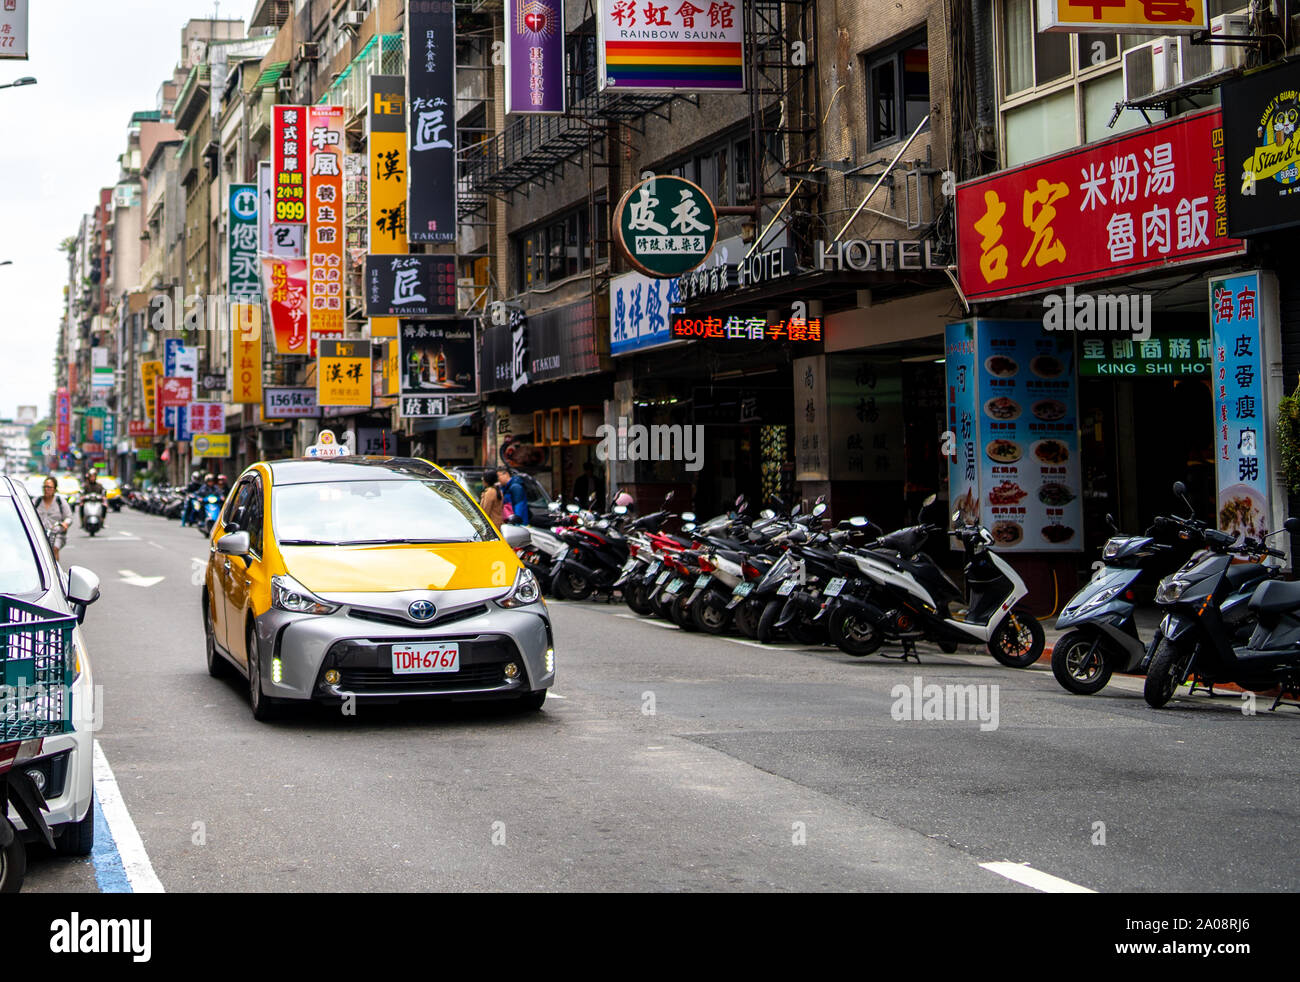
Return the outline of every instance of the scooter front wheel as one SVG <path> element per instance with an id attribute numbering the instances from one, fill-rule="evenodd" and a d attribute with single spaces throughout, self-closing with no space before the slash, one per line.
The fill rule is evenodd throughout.
<path id="1" fill-rule="evenodd" d="M 1097 637 L 1091 637 L 1082 632 L 1072 631 L 1061 637 L 1054 645 L 1051 661 L 1054 676 L 1062 687 L 1073 694 L 1090 695 L 1100 691 L 1108 684 L 1112 671 L 1103 646 Z"/>
<path id="2" fill-rule="evenodd" d="M 1178 646 L 1166 638 L 1162 638 L 1151 660 L 1144 686 L 1144 699 L 1152 708 L 1161 708 L 1169 702 L 1188 671 L 1193 651 L 1181 652 Z"/>
<path id="3" fill-rule="evenodd" d="M 883 637 L 878 627 L 869 621 L 865 616 L 846 607 L 841 607 L 832 614 L 828 627 L 828 634 L 833 643 L 845 653 L 855 657 L 864 657 L 872 654 L 880 648 L 883 641 Z"/>
<path id="4" fill-rule="evenodd" d="M 1000 663 L 1008 667 L 1023 668 L 1033 664 L 1041 657 L 1045 644 L 1045 632 L 1037 619 L 1022 607 L 1014 607 L 996 630 L 987 645 L 990 654 Z"/>

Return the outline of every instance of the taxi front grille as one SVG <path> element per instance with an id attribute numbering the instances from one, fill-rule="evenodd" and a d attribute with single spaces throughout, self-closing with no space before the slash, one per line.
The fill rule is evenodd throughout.
<path id="1" fill-rule="evenodd" d="M 340 668 L 341 681 L 338 686 L 345 691 L 360 693 L 371 691 L 400 691 L 404 690 L 425 691 L 433 690 L 450 691 L 477 688 L 489 688 L 506 684 L 502 664 L 465 666 L 457 673 L 439 673 L 423 675 L 394 675 L 389 669 Z"/>
<path id="2" fill-rule="evenodd" d="M 350 616 L 360 620 L 409 628 L 413 626 L 426 627 L 436 627 L 475 617 L 487 612 L 487 605 L 478 605 L 454 611 L 425 622 L 417 622 L 401 614 L 389 614 L 376 611 L 353 609 L 349 612 Z"/>

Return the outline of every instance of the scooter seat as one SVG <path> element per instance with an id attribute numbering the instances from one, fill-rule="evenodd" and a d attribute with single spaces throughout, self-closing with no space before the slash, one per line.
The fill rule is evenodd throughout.
<path id="1" fill-rule="evenodd" d="M 1260 613 L 1279 613 L 1294 610 L 1300 610 L 1300 582 L 1288 582 L 1274 580 L 1263 583 L 1255 592 L 1249 603 L 1249 608 Z"/>
<path id="2" fill-rule="evenodd" d="M 1269 574 L 1268 569 L 1259 563 L 1240 563 L 1230 565 L 1225 574 L 1225 580 L 1235 593 L 1253 581 L 1261 581 L 1267 578 Z"/>
<path id="3" fill-rule="evenodd" d="M 913 556 L 923 548 L 929 536 L 928 531 L 925 526 L 915 526 L 897 530 L 882 537 L 875 542 L 875 547 L 890 550 L 896 551 L 905 557 Z"/>

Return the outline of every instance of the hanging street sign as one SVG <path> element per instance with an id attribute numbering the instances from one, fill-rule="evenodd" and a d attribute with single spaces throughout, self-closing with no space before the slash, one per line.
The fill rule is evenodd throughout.
<path id="1" fill-rule="evenodd" d="M 634 186 L 620 201 L 614 216 L 614 227 L 617 242 L 629 262 L 640 271 L 655 278 L 673 278 L 694 269 L 707 259 L 717 239 L 718 221 L 713 203 L 699 186 L 683 178 L 669 175 L 653 177 Z"/>

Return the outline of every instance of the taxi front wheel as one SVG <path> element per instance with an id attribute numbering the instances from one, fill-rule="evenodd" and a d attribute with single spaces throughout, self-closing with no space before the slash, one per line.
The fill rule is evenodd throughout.
<path id="1" fill-rule="evenodd" d="M 539 691 L 529 693 L 519 698 L 518 708 L 523 712 L 528 712 L 541 710 L 545 702 L 548 690 L 543 689 Z"/>
<path id="2" fill-rule="evenodd" d="M 265 722 L 278 718 L 282 715 L 283 705 L 281 701 L 265 695 L 262 686 L 261 659 L 254 628 L 249 624 L 246 641 L 250 706 L 254 719 L 260 722 Z"/>

